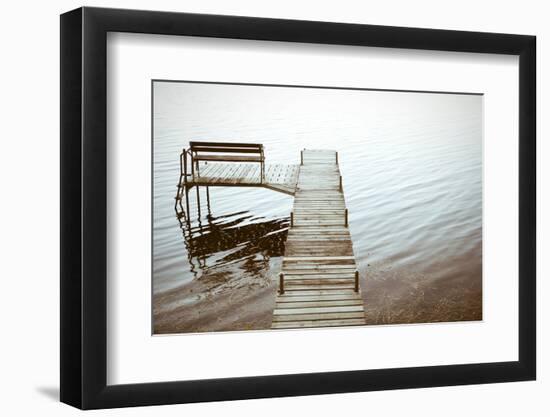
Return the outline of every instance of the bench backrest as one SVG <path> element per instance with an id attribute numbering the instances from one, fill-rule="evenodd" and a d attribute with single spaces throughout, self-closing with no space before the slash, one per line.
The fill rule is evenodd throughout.
<path id="1" fill-rule="evenodd" d="M 263 144 L 241 143 L 211 142 L 206 142 L 190 141 L 190 151 L 193 153 L 225 153 L 248 154 L 263 154 Z"/>

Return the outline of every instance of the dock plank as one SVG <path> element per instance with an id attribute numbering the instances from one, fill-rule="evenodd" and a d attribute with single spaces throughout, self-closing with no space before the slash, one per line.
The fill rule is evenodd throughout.
<path id="1" fill-rule="evenodd" d="M 212 162 L 208 163 L 201 163 L 194 176 L 188 179 L 187 185 L 190 187 L 195 185 L 202 186 L 252 186 L 263 187 L 289 194 L 294 195 L 296 189 L 299 172 L 299 166 L 296 164 L 265 164 L 265 178 L 261 179 L 260 165 L 252 163 L 237 163 Z"/>
<path id="2" fill-rule="evenodd" d="M 365 323 L 364 317 L 357 319 L 335 320 L 325 320 L 309 321 L 305 320 L 290 322 L 277 322 L 272 324 L 272 329 L 295 329 L 304 328 L 327 327 L 343 327 L 364 325 Z"/>

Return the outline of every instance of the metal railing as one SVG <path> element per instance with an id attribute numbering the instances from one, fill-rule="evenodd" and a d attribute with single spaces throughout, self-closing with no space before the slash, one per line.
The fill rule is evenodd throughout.
<path id="1" fill-rule="evenodd" d="M 282 271 L 279 275 L 279 289 L 278 291 L 281 295 L 285 293 L 285 281 L 284 274 Z M 359 271 L 355 269 L 354 278 L 354 292 L 358 293 L 359 291 Z"/>

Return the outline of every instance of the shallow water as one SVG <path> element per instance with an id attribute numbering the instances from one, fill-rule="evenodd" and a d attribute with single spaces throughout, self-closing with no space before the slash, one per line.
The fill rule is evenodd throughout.
<path id="1" fill-rule="evenodd" d="M 292 197 L 266 189 L 221 187 L 210 187 L 208 200 L 204 187 L 200 189 L 200 205 L 194 188 L 190 195 L 191 213 L 190 226 L 173 210 L 179 171 L 179 152 L 192 140 L 257 142 L 265 144 L 266 163 L 299 163 L 300 148 L 320 148 L 338 150 L 355 256 L 362 277 L 368 322 L 384 323 L 481 319 L 482 215 L 482 96 L 468 95 L 314 89 L 156 82 L 154 90 L 154 174 L 153 291 L 158 294 L 186 285 L 206 274 L 222 272 L 229 277 L 217 290 L 222 294 L 255 277 L 276 276 L 284 246 Z"/>

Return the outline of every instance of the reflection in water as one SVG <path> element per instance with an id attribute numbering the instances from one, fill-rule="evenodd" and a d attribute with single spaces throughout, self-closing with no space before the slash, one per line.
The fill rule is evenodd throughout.
<path id="1" fill-rule="evenodd" d="M 222 210 L 222 214 L 215 216 L 210 203 L 210 193 L 206 190 L 206 198 L 201 201 L 200 196 L 206 187 L 199 187 L 193 200 L 188 212 L 179 200 L 176 204 L 176 214 L 173 210 L 166 220 L 171 226 L 165 230 L 179 230 L 179 237 L 170 247 L 168 256 L 157 256 L 156 273 L 169 272 L 176 284 L 160 283 L 164 291 L 153 291 L 154 334 L 230 330 L 266 329 L 270 327 L 275 297 L 275 289 L 270 271 L 279 270 L 290 219 L 281 213 L 281 206 L 285 213 L 289 212 L 285 204 L 289 199 L 281 195 L 280 204 L 276 211 L 263 210 L 269 217 L 256 216 L 249 210 L 234 211 Z M 263 192 L 238 190 L 240 194 L 261 196 Z M 193 279 L 187 279 L 190 273 Z M 241 204 L 245 209 L 248 204 Z M 186 262 L 181 264 L 183 258 Z"/>
<path id="2" fill-rule="evenodd" d="M 176 216 L 183 234 L 187 256 L 191 272 L 196 276 L 201 272 L 211 271 L 217 268 L 226 267 L 237 262 L 241 263 L 240 268 L 251 274 L 256 274 L 268 268 L 270 257 L 279 257 L 283 255 L 289 223 L 289 218 L 283 218 L 267 220 L 261 217 L 255 217 L 250 211 L 242 211 L 218 216 L 214 216 L 211 212 L 209 193 L 207 191 L 207 214 L 203 217 L 199 198 L 197 202 L 197 216 L 193 221 L 192 214 L 186 211 L 180 201 L 176 205 Z"/>

